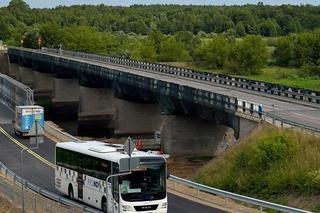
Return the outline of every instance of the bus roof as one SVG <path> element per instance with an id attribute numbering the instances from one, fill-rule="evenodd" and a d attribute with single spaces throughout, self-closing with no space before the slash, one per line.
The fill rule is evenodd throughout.
<path id="1" fill-rule="evenodd" d="M 75 142 L 65 142 L 57 143 L 56 146 L 57 147 L 69 150 L 87 155 L 98 158 L 118 163 L 122 158 L 129 158 L 128 154 L 124 152 L 123 145 L 119 144 L 111 144 L 98 141 L 77 141 Z M 153 157 L 162 158 L 165 160 L 162 156 L 160 156 L 147 152 L 139 151 L 135 148 L 133 152 L 130 157 L 150 157 L 155 158 Z"/>

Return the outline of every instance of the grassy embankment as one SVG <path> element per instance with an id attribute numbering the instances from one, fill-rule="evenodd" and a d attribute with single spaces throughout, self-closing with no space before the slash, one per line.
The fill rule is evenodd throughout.
<path id="1" fill-rule="evenodd" d="M 305 88 L 313 90 L 320 91 L 320 79 L 311 77 L 303 77 L 302 73 L 303 71 L 302 69 L 294 68 L 287 68 L 272 66 L 274 67 L 269 67 L 263 68 L 261 73 L 256 75 L 252 75 L 240 76 L 238 77 L 243 77 L 249 79 L 256 80 L 273 83 L 290 86 L 292 87 Z M 176 66 L 189 68 L 206 72 L 210 72 L 222 74 L 229 74 L 223 70 L 215 70 L 207 67 L 196 65 L 192 63 L 176 62 L 167 63 Z"/>
<path id="2" fill-rule="evenodd" d="M 216 158 L 211 162 L 199 170 L 199 172 L 194 176 L 194 180 L 214 187 L 245 195 L 287 205 L 310 210 L 320 212 L 320 138 L 307 135 L 290 130 L 284 130 L 269 126 L 267 127 L 262 127 L 252 133 L 245 139 L 233 147 L 223 155 Z"/>

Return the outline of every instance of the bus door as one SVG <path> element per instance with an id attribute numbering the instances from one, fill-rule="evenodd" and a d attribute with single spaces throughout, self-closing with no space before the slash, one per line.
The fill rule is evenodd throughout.
<path id="1" fill-rule="evenodd" d="M 120 208 L 119 201 L 119 177 L 113 177 L 112 180 L 112 189 L 113 205 L 113 212 L 119 212 Z"/>
<path id="2" fill-rule="evenodd" d="M 82 173 L 78 173 L 77 184 L 78 182 L 78 199 L 84 200 L 83 199 L 83 186 L 84 184 L 83 175 Z"/>
<path id="3" fill-rule="evenodd" d="M 113 212 L 113 207 L 114 209 L 113 204 L 112 189 L 111 178 L 107 184 L 107 204 L 108 212 Z"/>

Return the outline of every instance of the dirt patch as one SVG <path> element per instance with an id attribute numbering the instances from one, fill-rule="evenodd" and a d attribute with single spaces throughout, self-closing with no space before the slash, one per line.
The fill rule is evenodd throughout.
<path id="1" fill-rule="evenodd" d="M 0 196 L 0 213 L 21 213 L 22 211 L 21 209 L 14 207 L 13 208 L 13 204 L 5 198 Z"/>
<path id="2" fill-rule="evenodd" d="M 196 172 L 203 166 L 207 164 L 214 157 L 205 157 L 207 156 L 201 157 L 200 157 L 180 156 L 182 155 L 178 156 L 172 156 L 171 155 L 169 159 L 167 159 L 168 167 L 170 174 L 184 178 L 189 179 L 191 179 Z"/>

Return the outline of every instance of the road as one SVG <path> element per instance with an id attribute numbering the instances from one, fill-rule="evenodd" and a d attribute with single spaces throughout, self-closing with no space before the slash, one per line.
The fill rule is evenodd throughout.
<path id="1" fill-rule="evenodd" d="M 300 101 L 288 98 L 276 96 L 239 88 L 233 87 L 228 87 L 217 83 L 191 79 L 186 77 L 162 73 L 154 71 L 141 69 L 120 65 L 116 65 L 108 63 L 104 63 L 95 61 L 90 61 L 82 59 L 56 55 L 42 52 L 44 54 L 67 59 L 104 67 L 138 75 L 151 78 L 196 88 L 220 94 L 234 97 L 251 102 L 262 104 L 265 112 L 278 116 L 284 119 L 320 129 L 320 107 L 319 105 L 303 103 Z"/>
<path id="2" fill-rule="evenodd" d="M 37 185 L 42 188 L 53 193 L 60 194 L 54 187 L 54 170 L 50 165 L 54 164 L 54 151 L 55 143 L 47 138 L 45 138 L 44 143 L 39 145 L 39 150 L 32 150 L 41 157 L 37 158 L 24 151 L 23 162 L 24 166 L 23 173 L 26 180 Z M 0 152 L 1 150 L 0 161 L 3 162 L 6 166 L 20 176 L 21 172 L 20 154 L 21 148 L 18 144 L 20 143 L 28 147 L 30 147 L 28 139 L 22 139 L 12 136 L 13 130 L 11 122 L 14 116 L 13 112 L 7 109 L 4 105 L 0 103 Z M 168 203 L 169 213 L 182 213 L 180 212 L 189 213 L 197 212 L 206 213 L 223 213 L 223 211 L 199 204 L 171 194 L 168 194 Z M 45 160 L 50 161 L 47 164 Z M 7 133 L 11 134 L 8 137 Z M 16 143 L 13 141 L 17 140 Z"/>

